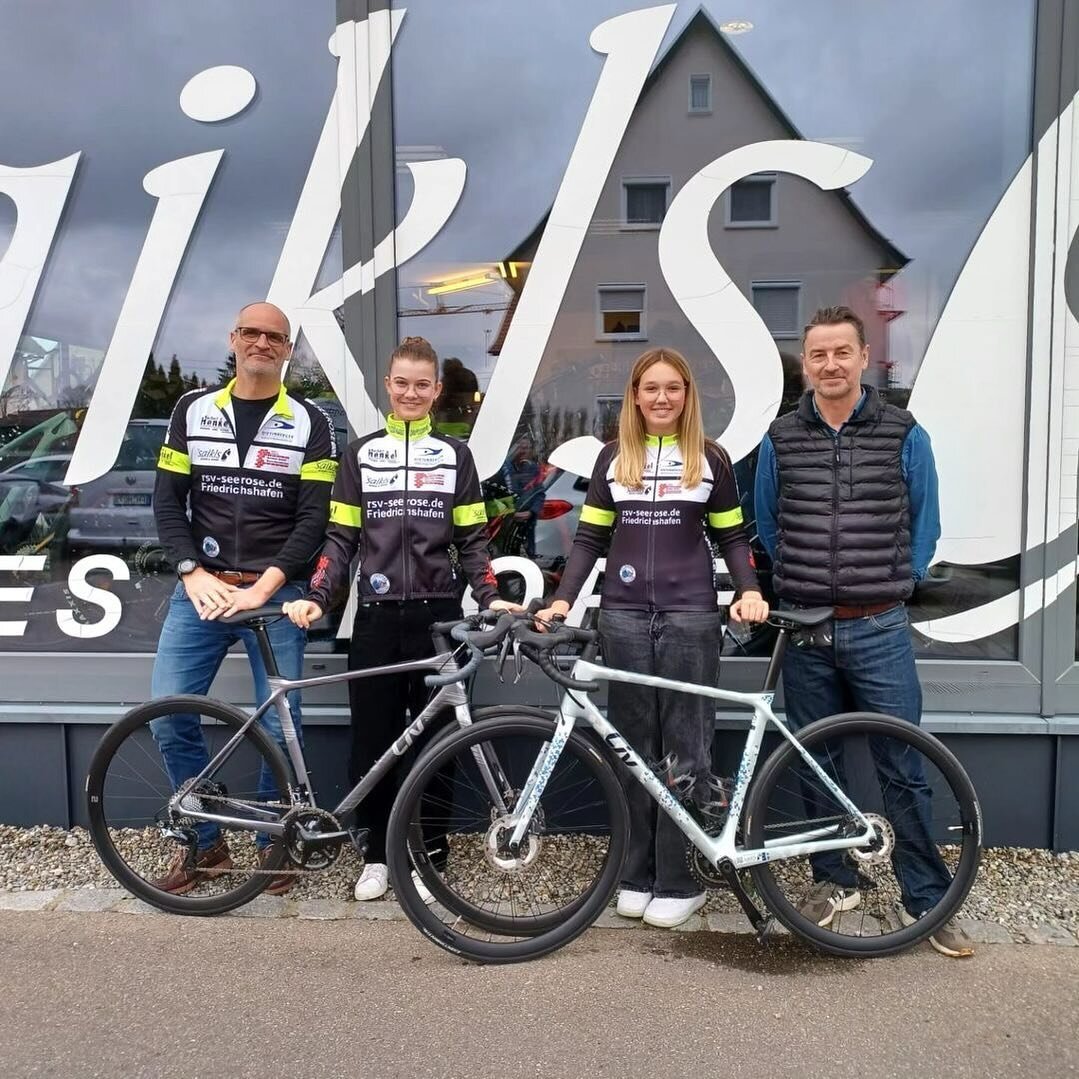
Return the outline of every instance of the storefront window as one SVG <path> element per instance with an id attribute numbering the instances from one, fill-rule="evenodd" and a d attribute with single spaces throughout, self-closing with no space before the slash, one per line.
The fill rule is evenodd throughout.
<path id="1" fill-rule="evenodd" d="M 133 19 L 131 4 L 107 0 L 92 7 L 68 3 L 28 6 L 8 30 L 6 62 L 0 70 L 0 125 L 5 133 L 0 174 L 0 328 L 0 439 L 0 585 L 25 591 L 4 594 L 0 623 L 4 651 L 153 651 L 175 577 L 158 543 L 151 502 L 157 456 L 173 404 L 188 389 L 219 384 L 231 374 L 227 335 L 242 304 L 267 296 L 335 89 L 336 62 L 326 49 L 336 17 L 332 2 L 305 6 L 302 17 L 285 1 L 163 6 Z M 291 383 L 337 404 L 311 350 L 301 338 L 290 372 Z M 71 482 L 72 461 L 95 440 L 108 445 L 107 460 L 81 469 L 96 474 Z M 326 236 L 318 253 L 323 281 L 341 275 L 340 243 Z M 27 251 L 48 255 L 45 274 L 24 279 Z M 4 261 L 7 243 L 21 244 L 19 257 Z M 70 185 L 56 193 L 56 176 L 66 169 Z M 27 316 L 13 314 L 28 288 Z M 79 43 L 57 56 L 58 42 Z"/>
<path id="2" fill-rule="evenodd" d="M 994 490 L 963 501 L 953 496 L 964 463 L 994 431 L 951 394 L 918 391 L 977 358 L 943 345 L 945 312 L 979 239 L 1029 157 L 1035 3 L 965 1 L 943 7 L 928 0 L 892 8 L 824 4 L 778 11 L 765 2 L 680 4 L 666 29 L 649 13 L 617 0 L 567 8 L 556 22 L 536 15 L 535 33 L 491 2 L 408 2 L 393 56 L 399 219 L 414 208 L 413 165 L 460 157 L 468 175 L 453 215 L 424 250 L 399 270 L 400 333 L 425 335 L 467 380 L 477 405 L 446 419 L 470 432 L 477 459 L 486 462 L 493 552 L 536 561 L 548 590 L 558 581 L 585 493 L 582 480 L 601 441 L 610 437 L 631 363 L 646 348 L 668 345 L 688 356 L 700 384 L 707 432 L 732 450 L 750 527 L 756 447 L 771 417 L 793 407 L 801 392 L 800 329 L 818 306 L 849 303 L 866 321 L 871 355 L 867 381 L 900 407 L 909 405 L 934 440 L 946 503 L 936 565 L 911 605 L 920 651 L 925 656 L 1017 658 L 1017 623 L 993 614 L 1019 587 L 1019 550 L 985 511 Z M 591 96 L 600 79 L 621 80 L 636 104 L 620 112 L 615 94 Z M 1009 330 L 1019 347 L 1004 359 L 1026 370 L 1025 321 Z M 1023 435 L 1023 398 L 999 422 Z M 609 25 L 595 38 L 609 59 L 588 46 L 595 27 L 619 15 L 635 22 Z M 437 60 L 441 93 L 414 76 Z M 570 219 L 589 198 L 585 221 L 576 234 Z M 475 64 L 475 39 L 482 26 L 484 64 Z M 531 387 L 523 401 L 509 386 L 523 381 Z"/>

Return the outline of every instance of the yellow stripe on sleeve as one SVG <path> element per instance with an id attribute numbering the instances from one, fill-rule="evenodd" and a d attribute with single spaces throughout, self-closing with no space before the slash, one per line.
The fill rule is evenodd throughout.
<path id="1" fill-rule="evenodd" d="M 301 465 L 300 479 L 327 482 L 332 483 L 337 475 L 338 462 L 330 458 L 307 462 Z"/>
<path id="2" fill-rule="evenodd" d="M 743 514 L 741 508 L 736 507 L 734 509 L 717 513 L 711 512 L 708 515 L 708 522 L 711 527 L 718 529 L 732 527 L 743 523 Z"/>
<path id="3" fill-rule="evenodd" d="M 484 502 L 478 502 L 470 504 L 455 506 L 453 510 L 453 524 L 457 527 L 471 527 L 485 524 L 487 520 Z"/>
<path id="4" fill-rule="evenodd" d="M 611 510 L 604 510 L 590 505 L 586 503 L 582 508 L 580 516 L 581 523 L 596 525 L 606 527 L 612 527 L 614 523 L 616 515 L 615 511 Z"/>
<path id="5" fill-rule="evenodd" d="M 158 468 L 183 475 L 191 475 L 191 465 L 189 456 L 164 444 L 160 451 L 158 462 Z"/>
<path id="6" fill-rule="evenodd" d="M 331 500 L 330 505 L 330 523 L 357 528 L 362 527 L 362 507 Z"/>

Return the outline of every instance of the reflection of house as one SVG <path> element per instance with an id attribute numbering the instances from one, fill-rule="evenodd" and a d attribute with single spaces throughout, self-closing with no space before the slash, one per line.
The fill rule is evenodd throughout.
<path id="1" fill-rule="evenodd" d="M 701 381 L 708 430 L 719 433 L 733 409 L 733 388 L 675 302 L 660 272 L 657 254 L 658 229 L 672 197 L 700 168 L 724 153 L 750 143 L 802 137 L 703 10 L 688 23 L 649 76 L 614 161 L 551 334 L 534 389 L 533 403 L 579 409 L 587 400 L 595 421 L 602 409 L 599 399 L 620 393 L 634 358 L 644 349 L 661 344 L 676 347 L 690 359 Z M 877 303 L 878 288 L 908 260 L 870 225 L 845 192 L 825 192 L 796 176 L 762 173 L 735 184 L 715 206 L 708 224 L 713 249 L 729 275 L 759 311 L 784 356 L 788 398 L 801 388 L 797 358 L 801 326 L 816 307 L 838 302 L 850 303 L 865 318 L 871 351 L 871 379 L 882 384 L 888 379 L 886 322 L 895 315 Z M 520 275 L 507 281 L 520 294 L 546 220 L 508 257 L 522 266 Z M 514 302 L 490 351 L 498 354 L 513 314 Z"/>

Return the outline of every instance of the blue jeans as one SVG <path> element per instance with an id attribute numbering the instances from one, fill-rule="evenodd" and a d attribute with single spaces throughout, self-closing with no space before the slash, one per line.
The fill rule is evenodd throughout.
<path id="1" fill-rule="evenodd" d="M 834 713 L 861 711 L 887 714 L 920 726 L 922 695 L 916 669 L 906 609 L 902 604 L 879 614 L 864 618 L 835 620 L 832 646 L 800 648 L 791 644 L 786 651 L 783 674 L 786 716 L 792 730 Z M 893 864 L 905 908 L 916 917 L 936 904 L 952 880 L 930 835 L 931 790 L 925 776 L 920 754 L 903 753 L 892 739 L 870 738 L 870 747 L 882 791 L 886 815 L 897 833 Z M 814 879 L 857 888 L 858 875 L 844 852 L 827 852 L 812 856 Z M 829 812 L 810 792 L 820 784 L 804 784 L 808 812 L 815 817 Z M 841 786 L 846 786 L 841 762 L 831 762 Z"/>
<path id="2" fill-rule="evenodd" d="M 250 659 L 257 703 L 261 704 L 270 696 L 268 677 L 253 630 L 199 618 L 182 584 L 178 584 L 171 598 L 168 612 L 162 628 L 152 675 L 152 698 L 178 694 L 206 694 L 231 644 L 242 640 Z M 152 721 L 151 728 L 174 789 L 202 771 L 209 759 L 198 716 L 190 714 L 175 714 Z M 282 678 L 300 679 L 307 634 L 284 618 L 266 628 Z M 277 710 L 269 709 L 259 720 L 289 758 Z M 263 762 L 259 783 L 259 799 L 276 800 L 281 796 L 269 768 Z M 219 828 L 211 822 L 200 822 L 196 827 L 199 849 L 210 847 L 218 840 Z M 304 585 L 292 582 L 282 587 L 270 600 L 274 605 L 303 597 Z M 298 736 L 301 722 L 300 691 L 289 692 L 288 702 Z M 269 838 L 259 834 L 258 845 L 268 846 Z"/>

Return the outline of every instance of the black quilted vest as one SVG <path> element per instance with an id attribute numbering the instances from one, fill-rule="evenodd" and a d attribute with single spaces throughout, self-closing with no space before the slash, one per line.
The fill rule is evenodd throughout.
<path id="1" fill-rule="evenodd" d="M 804 605 L 865 605 L 908 599 L 913 589 L 908 487 L 900 469 L 902 446 L 915 421 L 910 412 L 883 402 L 875 389 L 868 387 L 862 408 L 835 434 L 817 414 L 811 390 L 803 395 L 796 410 L 776 419 L 768 430 L 776 452 L 779 485 L 778 536 L 773 582 L 778 597 Z"/>

